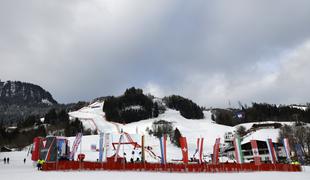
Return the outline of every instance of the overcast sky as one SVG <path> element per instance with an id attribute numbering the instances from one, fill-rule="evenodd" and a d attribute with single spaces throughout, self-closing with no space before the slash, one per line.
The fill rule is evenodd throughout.
<path id="1" fill-rule="evenodd" d="M 26 81 L 37 84 L 50 91 L 56 100 L 61 103 L 75 102 L 79 100 L 90 100 L 99 96 L 120 95 L 126 88 L 134 86 L 159 97 L 174 94 L 178 94 L 192 99 L 200 105 L 208 107 L 228 107 L 229 102 L 235 107 L 239 101 L 249 104 L 253 102 L 263 102 L 280 104 L 303 103 L 310 102 L 310 0 L 229 0 L 225 1 L 215 0 L 88 0 L 0 0 L 0 77 L 1 81 L 12 80 Z"/>

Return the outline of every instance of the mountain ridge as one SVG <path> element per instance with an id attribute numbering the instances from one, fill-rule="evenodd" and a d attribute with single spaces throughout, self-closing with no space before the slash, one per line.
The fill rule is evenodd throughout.
<path id="1" fill-rule="evenodd" d="M 13 124 L 17 122 L 22 121 L 26 118 L 31 115 L 43 116 L 51 108 L 58 105 L 58 103 L 52 96 L 49 92 L 38 85 L 30 83 L 18 81 L 8 81 L 4 82 L 0 80 L 0 122 L 6 124 Z"/>
<path id="2" fill-rule="evenodd" d="M 4 82 L 0 81 L 0 103 L 5 104 L 40 104 L 40 103 L 52 105 L 54 104 L 58 104 L 58 102 L 52 97 L 51 93 L 50 93 L 41 87 L 41 86 L 30 83 L 18 81 L 8 81 Z"/>

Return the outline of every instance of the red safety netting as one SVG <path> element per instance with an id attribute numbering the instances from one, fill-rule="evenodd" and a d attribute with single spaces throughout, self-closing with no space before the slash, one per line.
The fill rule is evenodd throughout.
<path id="1" fill-rule="evenodd" d="M 67 161 L 61 161 L 57 162 L 48 162 L 44 164 L 42 168 L 46 171 L 57 170 L 109 170 L 132 171 L 153 171 L 176 172 L 237 172 L 266 171 L 285 171 L 296 172 L 301 171 L 301 165 L 285 164 L 266 164 L 256 165 L 253 163 L 242 164 L 228 163 L 214 165 L 210 164 L 176 164 L 170 163 L 166 164 L 152 163 L 109 163 L 89 162 Z"/>

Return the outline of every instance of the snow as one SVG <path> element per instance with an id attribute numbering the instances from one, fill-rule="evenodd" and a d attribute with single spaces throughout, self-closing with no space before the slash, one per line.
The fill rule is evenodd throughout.
<path id="1" fill-rule="evenodd" d="M 43 99 L 41 101 L 43 104 L 52 105 L 54 104 L 52 103 L 47 99 Z"/>
<path id="2" fill-rule="evenodd" d="M 196 139 L 200 137 L 205 137 L 205 147 L 205 153 L 211 154 L 215 140 L 215 139 L 219 137 L 223 138 L 225 132 L 234 130 L 234 128 L 232 127 L 215 124 L 211 119 L 211 113 L 208 111 L 204 111 L 205 119 L 197 120 L 190 120 L 181 116 L 179 112 L 168 108 L 164 114 L 160 114 L 159 117 L 140 121 L 124 125 L 123 124 L 113 123 L 106 121 L 104 112 L 102 110 L 103 103 L 96 103 L 83 108 L 77 111 L 69 113 L 71 119 L 78 118 L 82 121 L 84 126 L 93 130 L 97 129 L 100 131 L 107 133 L 113 133 L 112 138 L 113 142 L 118 142 L 120 129 L 130 134 L 133 139 L 141 145 L 141 135 L 145 134 L 145 140 L 146 146 L 150 146 L 153 148 L 153 152 L 158 156 L 160 155 L 160 151 L 159 140 L 156 138 L 147 134 L 146 128 L 152 128 L 152 122 L 160 120 L 165 120 L 173 123 L 173 126 L 179 129 L 183 136 L 187 137 L 187 139 L 190 156 L 196 151 Z M 83 139 L 87 139 L 84 144 L 82 150 L 86 155 L 86 159 L 94 161 L 96 160 L 98 155 L 94 156 L 90 149 L 91 144 L 95 144 L 99 147 L 99 138 L 98 134 L 93 136 L 84 136 Z M 168 141 L 167 144 L 167 149 L 168 159 L 178 160 L 182 159 L 181 150 Z M 158 162 L 159 160 L 148 154 L 146 156 L 147 161 L 152 162 Z M 126 145 L 123 148 L 126 154 L 131 154 L 132 146 Z M 70 138 L 70 142 L 74 142 L 74 138 Z"/>
<path id="3" fill-rule="evenodd" d="M 197 138 L 202 137 L 204 138 L 203 154 L 207 156 L 213 153 L 213 147 L 216 138 L 221 138 L 221 143 L 224 143 L 224 136 L 226 132 L 234 132 L 238 126 L 242 125 L 247 129 L 251 128 L 254 123 L 247 123 L 238 125 L 234 127 L 216 124 L 215 122 L 211 120 L 211 111 L 204 111 L 205 118 L 197 120 L 193 119 L 187 119 L 180 115 L 179 111 L 173 110 L 168 108 L 165 113 L 158 115 L 160 117 L 143 120 L 138 122 L 130 123 L 125 125 L 117 123 L 108 122 L 105 117 L 105 114 L 102 110 L 104 103 L 98 101 L 77 111 L 71 112 L 69 114 L 72 119 L 78 118 L 82 121 L 84 126 L 92 130 L 97 130 L 98 132 L 111 133 L 111 138 L 113 142 L 118 142 L 119 136 L 121 130 L 130 134 L 131 138 L 139 144 L 141 144 L 141 136 L 145 134 L 145 146 L 150 146 L 154 149 L 152 151 L 158 156 L 160 156 L 160 151 L 159 140 L 153 136 L 150 136 L 146 131 L 147 128 L 151 129 L 153 121 L 163 120 L 172 122 L 174 128 L 178 128 L 183 136 L 187 138 L 189 154 L 191 158 L 195 152 Z M 265 141 L 269 138 L 271 138 L 273 142 L 276 142 L 279 134 L 279 129 L 259 129 L 245 137 L 242 143 L 246 143 L 253 139 Z M 99 135 L 93 135 L 91 136 L 84 136 L 83 141 L 82 152 L 86 154 L 86 160 L 95 161 L 98 157 L 98 152 L 94 152 L 90 150 L 91 145 L 94 144 L 99 147 Z M 181 160 L 182 158 L 181 150 L 179 148 L 167 141 L 167 157 L 168 161 L 177 160 Z M 130 144 L 122 146 L 120 154 L 127 153 L 127 159 L 131 159 L 131 153 L 133 148 Z M 146 153 L 146 160 L 150 162 L 159 162 L 153 155 Z M 291 125 L 291 122 L 281 122 L 281 124 L 286 124 Z M 71 143 L 74 141 L 74 137 L 69 138 Z M 109 153 L 114 153 L 112 149 Z M 275 123 L 273 122 L 265 122 L 268 123 Z"/>
<path id="4" fill-rule="evenodd" d="M 303 105 L 292 105 L 291 107 L 293 108 L 300 109 L 304 111 L 305 111 L 309 108 L 307 106 Z"/>
<path id="5" fill-rule="evenodd" d="M 275 178 L 283 180 L 291 180 L 296 179 L 301 180 L 305 180 L 310 178 L 310 167 L 303 167 L 304 171 L 302 172 L 256 172 L 234 173 L 176 173 L 160 172 L 156 173 L 154 172 L 150 172 L 110 171 L 59 171 L 49 172 L 37 171 L 30 160 L 30 156 L 26 156 L 27 152 L 22 151 L 18 152 L 0 153 L 0 179 L 3 180 L 56 180 L 82 180 L 99 179 L 128 180 L 134 179 L 135 180 L 172 180 L 170 179 L 186 180 L 190 179 L 201 180 L 209 179 L 224 180 L 230 179 L 231 180 L 262 180 L 260 179 L 268 180 L 272 180 Z M 3 157 L 10 157 L 10 164 L 3 164 Z M 22 163 L 24 158 L 27 158 L 26 164 Z"/>
<path id="6" fill-rule="evenodd" d="M 193 179 L 197 180 L 204 179 L 211 179 L 224 180 L 231 179 L 272 180 L 275 178 L 281 178 L 281 180 L 290 180 L 294 179 L 303 180 L 310 178 L 310 167 L 304 167 L 304 171 L 299 173 L 287 172 L 268 172 L 234 173 L 173 173 L 159 172 L 161 173 L 147 172 L 93 171 L 70 171 L 48 172 L 37 171 L 33 166 L 29 156 L 27 157 L 27 151 L 18 152 L 0 153 L 0 180 L 4 180 L 8 179 L 13 180 L 17 179 L 28 180 L 49 180 L 73 179 L 77 180 L 94 179 L 111 179 L 115 180 L 132 179 L 138 180 L 173 179 L 173 178 L 182 180 Z M 204 152 L 205 155 L 210 155 L 216 138 L 220 137 L 222 142 L 226 132 L 234 132 L 238 126 L 232 127 L 217 124 L 212 121 L 210 111 L 204 111 L 205 118 L 200 120 L 189 120 L 181 116 L 179 112 L 168 108 L 165 113 L 161 114 L 156 118 L 148 119 L 124 125 L 121 124 L 108 122 L 105 118 L 105 114 L 102 110 L 104 102 L 94 102 L 94 103 L 77 111 L 69 113 L 71 119 L 79 118 L 86 127 L 99 132 L 111 133 L 111 142 L 117 142 L 119 138 L 121 129 L 130 134 L 131 138 L 135 141 L 141 144 L 141 135 L 145 135 L 145 146 L 152 146 L 154 154 L 160 155 L 159 139 L 147 134 L 146 129 L 147 127 L 151 128 L 154 121 L 161 120 L 172 122 L 173 126 L 178 128 L 181 132 L 183 136 L 187 137 L 189 153 L 190 158 L 194 154 L 196 147 L 196 139 L 200 137 L 205 137 Z M 99 135 L 92 135 L 88 136 L 84 136 L 77 151 L 86 154 L 85 161 L 95 161 L 98 157 L 98 152 L 91 150 L 91 145 L 96 145 L 97 149 L 99 146 Z M 252 139 L 265 140 L 269 138 L 276 142 L 278 135 L 278 129 L 261 129 L 254 132 L 245 138 L 243 142 L 247 142 Z M 181 150 L 167 140 L 167 155 L 168 161 L 182 159 Z M 133 149 L 131 145 L 125 145 L 121 147 L 120 155 L 125 151 L 127 159 L 133 157 L 132 153 Z M 159 159 L 157 159 L 149 153 L 146 153 L 146 158 L 148 162 L 159 162 Z M 4 157 L 10 157 L 10 164 L 5 164 L 2 162 Z M 248 129 L 254 124 L 252 123 L 243 124 Z M 69 137 L 71 147 L 75 137 Z M 25 165 L 23 162 L 24 158 L 28 158 Z M 109 154 L 111 155 L 115 152 L 111 149 Z M 137 155 L 140 150 L 134 150 Z"/>
<path id="7" fill-rule="evenodd" d="M 102 110 L 103 104 L 105 103 L 100 103 L 96 102 L 92 104 L 77 111 L 71 112 L 69 114 L 70 118 L 73 119 L 77 118 L 83 122 L 84 127 L 94 130 L 105 132 L 118 132 L 114 124 L 106 121 L 105 117 L 105 113 Z"/>
<path id="8" fill-rule="evenodd" d="M 256 140 L 265 141 L 270 138 L 273 142 L 277 142 L 278 141 L 279 131 L 278 129 L 262 129 L 258 131 L 257 131 L 243 139 L 242 144 L 249 142 L 251 141 L 249 140 Z"/>
<path id="9" fill-rule="evenodd" d="M 131 105 L 133 106 L 125 107 L 126 112 L 128 110 L 143 110 L 143 107 L 139 105 Z"/>

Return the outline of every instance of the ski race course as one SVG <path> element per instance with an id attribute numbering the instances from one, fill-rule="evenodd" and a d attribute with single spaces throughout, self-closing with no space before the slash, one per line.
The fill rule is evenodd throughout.
<path id="1" fill-rule="evenodd" d="M 139 122 L 130 123 L 125 125 L 121 124 L 108 122 L 105 118 L 105 114 L 102 111 L 103 102 L 96 102 L 77 111 L 69 113 L 69 114 L 72 119 L 77 118 L 83 122 L 84 127 L 100 132 L 111 133 L 111 142 L 118 142 L 121 130 L 129 134 L 131 139 L 141 145 L 141 136 L 145 135 L 145 146 L 153 147 L 151 152 L 146 152 L 146 156 L 145 158 L 147 162 L 159 163 L 161 159 L 157 158 L 161 153 L 159 139 L 150 135 L 146 131 L 147 128 L 152 128 L 152 124 L 154 121 L 163 120 L 171 122 L 175 128 L 179 129 L 183 136 L 187 138 L 188 154 L 190 158 L 195 154 L 197 146 L 197 138 L 204 138 L 203 151 L 204 159 L 207 163 L 211 161 L 211 155 L 213 151 L 213 147 L 217 138 L 220 138 L 220 143 L 224 145 L 224 136 L 226 132 L 234 132 L 238 126 L 233 127 L 217 124 L 211 120 L 211 111 L 204 111 L 205 118 L 200 120 L 187 119 L 180 115 L 179 111 L 168 109 L 164 113 L 159 115 L 159 117 L 139 121 Z M 86 154 L 85 161 L 95 161 L 98 157 L 98 152 L 94 152 L 89 148 L 93 145 L 99 148 L 99 135 L 94 135 L 90 136 L 84 136 L 82 140 L 82 152 Z M 253 139 L 258 140 L 265 141 L 269 138 L 274 142 L 276 142 L 279 134 L 279 129 L 260 129 L 262 130 L 254 131 L 245 137 L 243 142 L 248 142 Z M 174 145 L 168 140 L 167 143 L 167 161 L 169 162 L 182 160 L 182 154 L 180 149 Z M 119 153 L 127 153 L 127 158 L 131 158 L 131 153 L 133 149 L 133 145 L 122 145 Z M 219 162 L 235 162 L 224 157 L 220 157 Z M 241 124 L 248 129 L 254 124 L 252 123 Z M 71 144 L 75 137 L 70 137 L 69 140 Z M 107 153 L 110 156 L 114 154 L 113 150 Z M 285 122 L 284 124 L 293 124 L 291 123 Z M 80 152 L 80 146 L 77 151 Z M 140 149 L 136 149 L 137 153 Z"/>
<path id="2" fill-rule="evenodd" d="M 68 179 L 82 180 L 89 179 L 133 179 L 138 180 L 173 179 L 208 179 L 227 180 L 231 179 L 272 180 L 276 177 L 282 180 L 290 180 L 294 179 L 303 180 L 310 178 L 310 167 L 302 167 L 298 165 L 284 164 L 262 164 L 256 167 L 254 163 L 238 164 L 232 159 L 220 156 L 218 159 L 218 164 L 211 164 L 212 160 L 212 155 L 216 139 L 220 138 L 220 143 L 224 144 L 224 136 L 226 132 L 234 132 L 237 127 L 231 127 L 217 124 L 211 120 L 211 114 L 208 110 L 204 112 L 205 118 L 201 120 L 188 120 L 181 116 L 179 112 L 168 108 L 165 113 L 161 114 L 156 118 L 148 119 L 126 125 L 108 122 L 102 109 L 103 103 L 96 102 L 77 111 L 69 113 L 71 119 L 79 118 L 85 127 L 97 132 L 110 133 L 109 149 L 102 163 L 98 162 L 98 151 L 100 136 L 96 135 L 83 136 L 75 154 L 74 159 L 76 160 L 78 154 L 85 154 L 84 162 L 72 161 L 46 162 L 43 166 L 43 172 L 36 169 L 36 162 L 31 161 L 31 155 L 27 155 L 27 151 L 5 152 L 0 153 L 0 180 L 31 179 L 31 180 Z M 192 157 L 196 154 L 197 142 L 197 138 L 204 138 L 203 151 L 201 154 L 205 163 L 201 164 L 194 163 L 182 164 L 182 151 L 168 140 L 166 146 L 166 164 L 161 164 L 161 149 L 159 139 L 146 133 L 146 129 L 152 127 L 152 123 L 158 120 L 163 120 L 171 122 L 175 128 L 179 129 L 183 136 L 187 138 L 188 157 Z M 145 141 L 144 147 L 152 147 L 145 152 L 145 159 L 147 163 L 111 163 L 107 162 L 107 157 L 111 157 L 116 153 L 116 149 L 113 145 L 118 143 L 122 133 L 124 136 L 123 140 L 130 143 L 121 145 L 118 152 L 127 162 L 131 158 L 135 159 L 140 157 L 141 147 L 141 138 L 144 134 Z M 279 129 L 261 129 L 250 133 L 243 140 L 243 142 L 249 142 L 254 139 L 264 141 L 268 140 L 277 141 Z M 76 137 L 68 137 L 69 146 L 71 147 Z M 4 164 L 3 160 L 6 156 L 10 158 L 10 164 Z M 241 124 L 248 129 L 253 125 L 253 123 Z M 26 158 L 26 164 L 22 161 Z"/>

